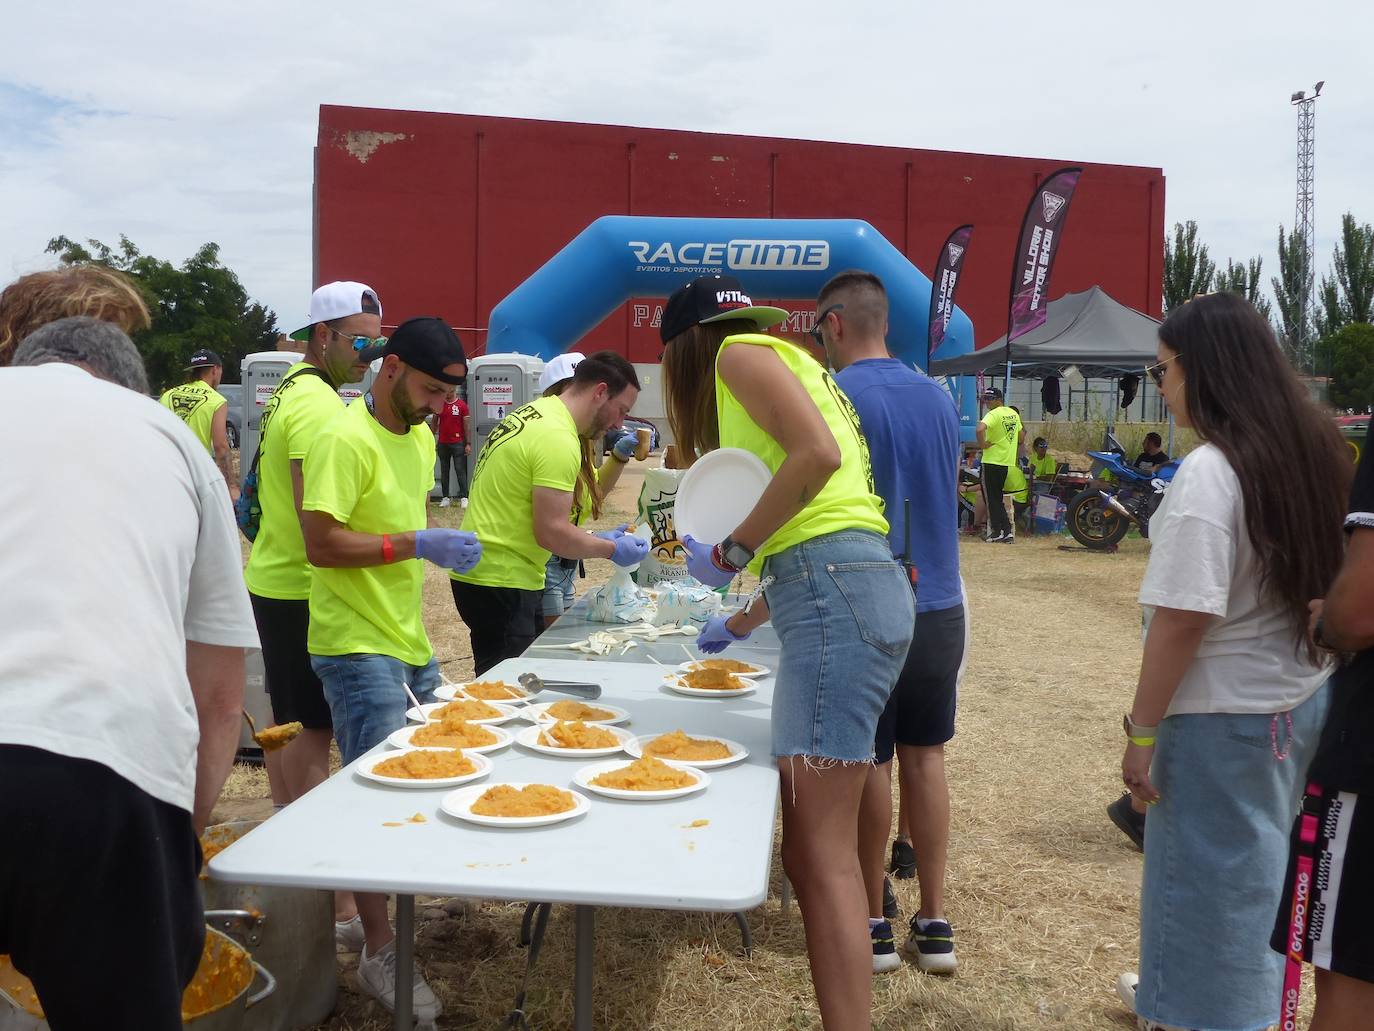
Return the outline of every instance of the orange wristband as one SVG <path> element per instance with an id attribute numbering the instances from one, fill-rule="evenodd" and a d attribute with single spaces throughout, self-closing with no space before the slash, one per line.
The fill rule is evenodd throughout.
<path id="1" fill-rule="evenodd" d="M 394 561 L 394 549 L 390 535 L 384 533 L 381 537 L 381 547 L 383 564 L 388 564 Z"/>

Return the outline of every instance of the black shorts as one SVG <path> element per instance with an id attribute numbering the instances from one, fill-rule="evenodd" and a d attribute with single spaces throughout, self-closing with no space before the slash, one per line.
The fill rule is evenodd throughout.
<path id="1" fill-rule="evenodd" d="M 473 584 L 450 579 L 451 588 L 457 611 L 469 630 L 476 677 L 480 676 L 506 658 L 519 657 L 543 631 L 543 589 L 531 590 Z"/>
<path id="2" fill-rule="evenodd" d="M 181 994 L 196 972 L 206 931 L 197 880 L 202 857 L 189 812 L 151 797 L 104 765 L 23 746 L 0 745 L 0 821 L 6 841 L 0 852 L 0 953 L 10 953 L 17 968 L 32 980 L 52 1030 L 100 1028 L 109 1031 L 181 1031 Z"/>
<path id="3" fill-rule="evenodd" d="M 1285 884 L 1270 944 L 1275 951 L 1288 954 L 1290 931 L 1301 940 L 1303 960 L 1319 968 L 1368 982 L 1374 982 L 1374 936 L 1369 932 L 1374 916 L 1374 798 L 1347 792 L 1323 792 L 1321 797 L 1304 796 L 1304 810 L 1317 816 L 1317 838 L 1313 851 L 1311 884 L 1304 878 L 1303 889 L 1311 893 L 1295 932 L 1293 910 L 1302 816 L 1294 820 Z"/>
<path id="4" fill-rule="evenodd" d="M 962 604 L 945 609 L 918 613 L 912 643 L 900 675 L 878 724 L 875 742 L 875 759 L 880 764 L 892 760 L 896 744 L 921 747 L 944 744 L 954 736 L 958 673 L 963 659 L 965 644 L 965 614 Z"/>
<path id="5" fill-rule="evenodd" d="M 307 600 L 284 600 L 266 598 L 249 593 L 259 635 L 267 686 L 274 721 L 278 724 L 298 721 L 307 729 L 332 730 L 332 717 L 321 682 L 311 666 L 307 643 L 309 627 L 309 604 Z"/>

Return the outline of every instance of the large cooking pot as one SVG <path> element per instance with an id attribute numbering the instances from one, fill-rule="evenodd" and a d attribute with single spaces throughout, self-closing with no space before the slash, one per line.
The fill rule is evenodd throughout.
<path id="1" fill-rule="evenodd" d="M 245 944 L 255 959 L 272 972 L 279 983 L 276 992 L 252 1013 L 252 1031 L 282 1031 L 325 1022 L 334 1011 L 338 989 L 338 972 L 334 940 L 333 893 L 308 889 L 232 884 L 207 876 L 201 881 L 209 925 Z M 201 838 L 211 851 L 227 846 L 259 825 L 260 821 L 240 821 L 211 826 Z"/>
<path id="2" fill-rule="evenodd" d="M 216 981 L 218 989 L 206 1003 L 207 1008 L 186 1019 L 183 1026 L 192 1031 L 238 1031 L 249 1026 L 244 1014 L 273 994 L 277 983 L 271 974 L 251 957 L 246 949 L 220 931 L 207 927 L 206 946 L 196 976 L 183 998 L 183 1008 L 194 997 L 196 987 Z M 0 1031 L 48 1031 L 49 1025 L 43 1018 L 30 982 L 9 963 L 8 957 L 4 957 L 4 964 L 0 968 Z M 257 993 L 249 994 L 249 990 L 260 977 L 264 985 Z"/>

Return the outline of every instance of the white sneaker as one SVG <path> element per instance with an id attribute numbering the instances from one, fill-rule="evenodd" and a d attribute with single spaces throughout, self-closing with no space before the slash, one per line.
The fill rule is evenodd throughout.
<path id="1" fill-rule="evenodd" d="M 335 922 L 335 934 L 336 952 L 357 953 L 362 951 L 365 941 L 365 933 L 360 916 L 356 914 L 351 920 L 344 922 Z"/>
<path id="2" fill-rule="evenodd" d="M 466 496 L 460 499 L 460 506 L 463 510 L 468 508 L 469 500 Z"/>
<path id="3" fill-rule="evenodd" d="M 360 955 L 357 972 L 357 980 L 363 991 L 376 999 L 390 1012 L 394 1012 L 397 962 L 394 940 L 381 949 L 376 956 L 369 956 L 365 947 Z M 442 1012 L 443 1007 L 417 968 L 413 972 L 413 1014 L 419 1022 L 433 1022 Z"/>
<path id="4" fill-rule="evenodd" d="M 445 495 L 441 500 L 438 507 L 445 508 L 451 506 L 451 499 Z"/>

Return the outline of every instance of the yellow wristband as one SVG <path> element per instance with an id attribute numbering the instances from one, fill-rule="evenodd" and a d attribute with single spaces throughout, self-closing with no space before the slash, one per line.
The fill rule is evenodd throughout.
<path id="1" fill-rule="evenodd" d="M 1152 747 L 1156 742 L 1156 737 L 1142 737 L 1128 736 L 1129 742 L 1140 747 Z"/>

